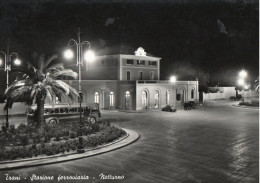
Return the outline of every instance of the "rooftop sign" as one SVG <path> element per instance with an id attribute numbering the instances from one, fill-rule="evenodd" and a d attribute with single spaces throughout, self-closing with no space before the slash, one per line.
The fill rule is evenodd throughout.
<path id="1" fill-rule="evenodd" d="M 146 56 L 146 53 L 142 47 L 140 47 L 135 51 L 135 55 L 138 56 Z"/>

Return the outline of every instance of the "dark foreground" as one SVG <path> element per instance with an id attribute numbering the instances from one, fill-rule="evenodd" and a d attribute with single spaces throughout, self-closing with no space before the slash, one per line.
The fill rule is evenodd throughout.
<path id="1" fill-rule="evenodd" d="M 20 175 L 22 181 L 6 181 L 7 182 L 32 182 L 30 179 L 34 176 L 54 176 L 55 181 L 40 181 L 34 180 L 33 182 L 58 182 L 59 175 L 61 176 L 70 175 L 68 176 L 82 175 L 89 176 L 90 180 L 75 180 L 59 181 L 60 182 L 111 182 L 134 183 L 145 183 L 158 182 L 165 183 L 169 182 L 188 183 L 257 183 L 259 175 L 259 125 L 258 110 L 245 109 L 221 106 L 217 104 L 210 104 L 206 107 L 189 111 L 178 110 L 176 113 L 172 113 L 157 111 L 150 111 L 143 113 L 103 112 L 103 116 L 114 120 L 116 125 L 133 130 L 139 133 L 141 137 L 139 141 L 131 145 L 118 150 L 101 155 L 83 159 L 56 164 L 0 172 L 0 182 L 5 182 L 7 174 L 10 176 L 16 176 Z M 105 179 L 116 175 L 125 179 L 117 180 L 101 179 L 102 175 L 109 175 Z"/>

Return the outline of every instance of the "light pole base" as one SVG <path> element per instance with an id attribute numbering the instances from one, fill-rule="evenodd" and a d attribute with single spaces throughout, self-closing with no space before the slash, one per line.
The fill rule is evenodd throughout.
<path id="1" fill-rule="evenodd" d="M 9 128 L 9 122 L 6 122 L 6 128 Z"/>
<path id="2" fill-rule="evenodd" d="M 86 151 L 84 150 L 84 146 L 83 146 L 83 138 L 80 130 L 79 143 L 77 148 L 77 151 L 78 153 L 84 153 Z M 81 129 L 80 129 L 81 130 Z"/>
<path id="3" fill-rule="evenodd" d="M 78 146 L 77 153 L 84 153 L 85 152 L 84 148 L 79 148 Z"/>

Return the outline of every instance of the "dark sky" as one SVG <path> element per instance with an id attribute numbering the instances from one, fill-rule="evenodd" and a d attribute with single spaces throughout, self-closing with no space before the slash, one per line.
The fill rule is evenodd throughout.
<path id="1" fill-rule="evenodd" d="M 161 71 L 162 79 L 166 79 L 171 74 L 175 72 L 174 68 L 176 63 L 183 63 L 192 65 L 194 68 L 202 70 L 209 74 L 211 83 L 215 85 L 217 79 L 235 76 L 240 69 L 245 68 L 249 73 L 249 79 L 254 80 L 259 74 L 259 24 L 259 6 L 257 0 L 252 3 L 243 3 L 243 1 L 238 1 L 234 3 L 229 3 L 217 1 L 185 1 L 188 3 L 181 3 L 173 1 L 152 1 L 152 3 L 147 3 L 147 1 L 112 1 L 115 3 L 105 3 L 102 1 L 56 1 L 2 0 L 0 5 L 1 7 L 0 18 L 0 48 L 6 50 L 7 37 L 10 37 L 10 50 L 18 52 L 21 57 L 25 60 L 30 59 L 33 52 L 42 52 L 48 54 L 57 53 L 61 53 L 70 38 L 76 38 L 76 33 L 79 26 L 82 32 L 82 39 L 90 41 L 95 49 L 100 49 L 105 46 L 117 45 L 123 43 L 135 48 L 142 47 L 148 52 L 162 58 L 162 67 Z"/>

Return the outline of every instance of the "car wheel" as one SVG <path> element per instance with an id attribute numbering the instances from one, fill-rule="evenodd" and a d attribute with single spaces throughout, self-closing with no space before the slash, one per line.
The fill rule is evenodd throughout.
<path id="1" fill-rule="evenodd" d="M 96 123 L 96 119 L 93 117 L 91 117 L 89 121 L 90 121 L 91 125 L 92 124 Z"/>
<path id="2" fill-rule="evenodd" d="M 50 119 L 48 123 L 50 124 L 48 125 L 54 125 L 58 123 L 57 119 L 53 118 L 51 119 Z"/>

